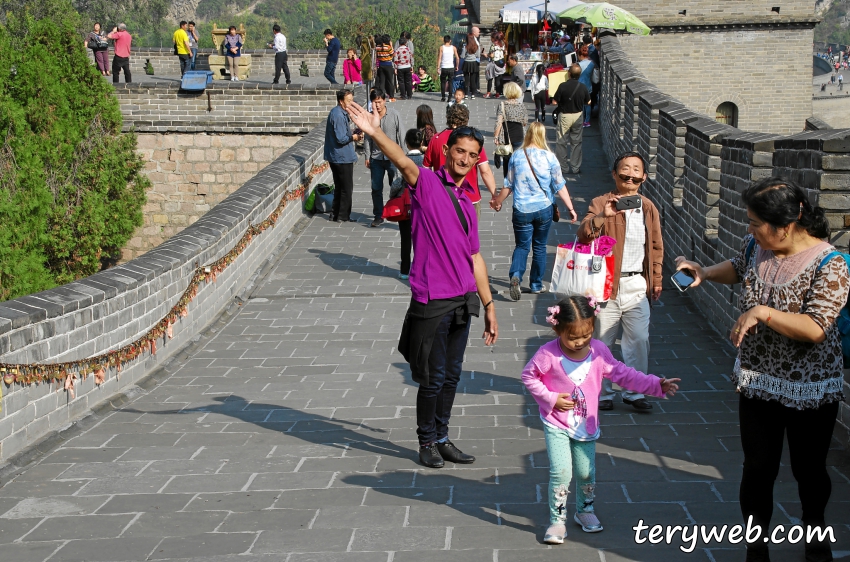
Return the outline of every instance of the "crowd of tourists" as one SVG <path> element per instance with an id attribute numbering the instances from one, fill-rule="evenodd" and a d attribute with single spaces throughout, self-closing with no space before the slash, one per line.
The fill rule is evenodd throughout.
<path id="1" fill-rule="evenodd" d="M 409 281 L 412 295 L 398 344 L 419 387 L 416 402 L 420 463 L 433 468 L 476 461 L 449 439 L 449 421 L 473 316 L 484 315 L 484 341 L 489 346 L 499 338 L 499 326 L 478 230 L 483 186 L 490 194 L 489 208 L 498 213 L 510 197 L 515 245 L 507 276 L 511 300 L 546 292 L 547 248 L 553 220 L 564 210 L 577 225 L 577 244 L 606 246 L 612 258 L 610 295 L 604 300 L 594 295 L 571 294 L 550 307 L 546 318 L 555 338 L 537 351 L 522 372 L 522 381 L 539 405 L 551 470 L 547 493 L 550 523 L 543 542 L 560 545 L 567 535 L 567 498 L 571 480 L 577 481 L 573 521 L 585 532 L 603 531 L 596 509 L 595 444 L 600 436 L 600 411 L 614 410 L 618 384 L 623 404 L 647 415 L 655 408 L 648 398 L 675 395 L 681 380 L 648 375 L 652 304 L 661 297 L 664 239 L 659 210 L 641 190 L 648 178 L 645 158 L 637 152 L 621 153 L 613 163 L 610 187 L 601 189 L 580 215 L 570 196 L 565 177 L 581 173 L 582 135 L 589 122 L 593 87 L 598 88 L 586 43 L 579 44 L 577 60 L 551 98 L 556 141 L 554 153 L 547 142 L 548 81 L 545 72 L 535 70 L 528 87 L 535 107 L 533 121 L 522 97 L 527 85 L 513 79 L 509 61 L 502 73 L 492 72 L 497 96 L 505 98 L 495 107 L 494 154 L 488 157 L 482 132 L 469 125 L 469 100 L 477 93 L 477 50 L 470 41 L 459 53 L 448 39 L 438 52 L 440 102 L 447 102 L 445 128 L 439 132 L 431 106 L 419 105 L 415 122 L 406 128 L 399 113 L 389 106 L 389 73 L 361 108 L 350 90 L 342 90 L 327 122 L 325 153 L 336 185 L 331 221 L 351 221 L 355 144 L 365 140 L 365 164 L 371 173 L 372 227 L 382 226 L 385 184 L 390 186 L 390 197 L 406 201 L 406 215 L 398 221 L 401 243 L 399 278 Z M 732 379 L 738 391 L 744 465 L 740 493 L 743 518 L 768 529 L 784 438 L 788 440 L 806 530 L 826 527 L 825 512 L 831 488 L 825 460 L 842 396 L 843 352 L 836 321 L 850 293 L 850 276 L 844 260 L 829 243 L 829 224 L 822 208 L 812 205 L 804 190 L 789 179 L 774 177 L 755 182 L 742 193 L 750 228 L 738 252 L 727 261 L 707 267 L 682 257 L 667 265 L 690 276 L 692 290 L 707 281 L 740 286 L 740 314 L 728 337 L 738 349 Z M 815 536 L 805 544 L 807 561 L 830 561 L 830 543 Z M 767 543 L 747 543 L 747 561 L 769 561 Z M 497 189 L 490 160 L 504 168 L 504 187 Z M 463 67 L 464 83 L 449 90 L 448 82 Z M 609 349 L 619 337 L 623 361 L 615 360 Z M 528 289 L 521 286 L 531 254 Z M 489 53 L 498 56 L 498 38 Z M 381 38 L 382 53 L 392 48 Z"/>
<path id="2" fill-rule="evenodd" d="M 543 542 L 560 545 L 567 535 L 568 489 L 575 478 L 574 522 L 589 534 L 604 530 L 596 511 L 595 445 L 600 436 L 600 411 L 613 410 L 619 384 L 622 402 L 637 412 L 650 413 L 654 406 L 646 397 L 675 395 L 681 380 L 648 375 L 652 304 L 661 298 L 664 236 L 659 210 L 640 189 L 648 180 L 646 159 L 637 152 L 622 153 L 614 160 L 609 181 L 580 213 L 570 195 L 565 177 L 581 173 L 583 131 L 590 125 L 592 101 L 599 88 L 598 55 L 591 39 L 575 45 L 578 62 L 567 67 L 567 78 L 551 96 L 556 150 L 550 150 L 545 123 L 550 91 L 546 69 L 539 64 L 528 81 L 497 31 L 486 54 L 482 52 L 477 28 L 473 28 L 460 52 L 447 35 L 437 54 L 436 80 L 416 60 L 411 34 L 403 33 L 395 42 L 385 35 L 362 36 L 346 54 L 342 67 L 345 84 L 368 84 L 368 99 L 356 104 L 352 89 L 340 89 L 326 123 L 324 155 L 333 176 L 334 192 L 330 221 L 351 222 L 357 146 L 363 144 L 364 165 L 370 172 L 371 228 L 385 222 L 385 187 L 399 207 L 400 279 L 410 282 L 411 297 L 398 344 L 417 384 L 416 419 L 420 463 L 433 468 L 476 461 L 449 439 L 449 421 L 473 318 L 484 315 L 484 343 L 491 346 L 500 338 L 497 314 L 478 229 L 483 189 L 489 193 L 489 208 L 498 213 L 510 197 L 515 246 L 506 275 L 511 300 L 546 292 L 547 250 L 552 224 L 564 211 L 577 226 L 576 245 L 606 246 L 612 257 L 610 295 L 570 294 L 548 308 L 546 319 L 554 338 L 539 348 L 522 372 L 522 381 L 539 406 L 551 472 L 546 492 L 550 523 Z M 825 528 L 825 511 L 832 489 L 825 462 L 843 394 L 843 350 L 837 322 L 850 293 L 848 264 L 829 242 L 830 225 L 823 209 L 811 203 L 805 188 L 786 178 L 772 177 L 752 182 L 741 195 L 749 226 L 737 252 L 724 261 L 707 266 L 679 256 L 670 266 L 690 277 L 690 291 L 707 282 L 737 286 L 740 313 L 728 336 L 738 351 L 731 379 L 736 388 L 744 462 L 740 488 L 741 515 L 766 530 L 773 512 L 773 490 L 786 438 L 801 505 L 803 526 Z M 85 40 L 101 73 L 116 82 L 122 69 L 128 83 L 131 36 L 122 23 L 106 35 L 97 23 Z M 487 60 L 485 97 L 505 98 L 495 105 L 493 166 L 504 166 L 504 187 L 498 189 L 481 131 L 469 125 L 469 100 L 481 95 L 479 80 L 482 58 Z M 406 123 L 388 103 L 413 97 L 414 85 L 419 91 L 440 92 L 446 119 L 438 125 L 431 105 L 418 105 L 415 123 Z M 198 48 L 193 22 L 182 22 L 173 37 L 182 72 L 193 67 Z M 333 84 L 342 45 L 329 29 L 324 32 L 327 49 L 325 77 Z M 275 83 L 282 72 L 290 83 L 285 36 L 274 26 Z M 817 562 L 832 560 L 829 541 L 806 539 L 806 561 Z M 748 543 L 747 561 L 769 561 L 767 543 Z M 236 60 L 243 40 L 231 26 L 223 49 Z M 623 360 L 618 362 L 609 350 L 619 336 Z M 111 70 L 107 65 L 108 39 L 115 43 Z M 533 120 L 523 98 L 527 89 L 534 104 Z M 527 289 L 522 287 L 530 253 L 531 263 Z M 238 60 L 230 69 L 237 80 Z"/>

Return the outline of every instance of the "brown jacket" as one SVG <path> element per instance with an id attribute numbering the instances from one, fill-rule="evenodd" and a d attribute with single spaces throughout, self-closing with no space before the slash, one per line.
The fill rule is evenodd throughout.
<path id="1" fill-rule="evenodd" d="M 604 206 L 611 195 L 618 195 L 612 192 L 600 196 L 593 199 L 587 213 L 579 227 L 578 238 L 584 244 L 604 234 L 617 240 L 614 248 L 615 268 L 611 298 L 616 298 L 618 291 L 623 254 L 626 225 L 624 213 L 618 213 L 614 217 L 606 218 L 602 228 L 594 231 L 592 223 L 592 219 L 603 212 Z M 642 195 L 642 211 L 646 228 L 646 238 L 644 262 L 642 275 L 647 280 L 647 295 L 651 298 L 653 287 L 660 287 L 662 283 L 663 245 L 659 215 L 657 208 L 649 199 Z"/>

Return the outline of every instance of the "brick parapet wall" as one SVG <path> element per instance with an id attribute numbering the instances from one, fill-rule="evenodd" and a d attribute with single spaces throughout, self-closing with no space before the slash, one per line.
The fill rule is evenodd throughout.
<path id="1" fill-rule="evenodd" d="M 130 57 L 131 72 L 137 81 L 145 73 L 146 61 L 150 61 L 153 67 L 155 76 L 180 76 L 180 70 L 179 60 L 170 48 L 133 48 Z M 318 50 L 290 50 L 288 54 L 288 65 L 292 74 L 297 75 L 302 61 L 306 62 L 309 72 L 309 78 L 317 83 L 328 83 L 323 75 L 325 66 L 325 60 L 326 52 Z M 267 49 L 245 49 L 242 53 L 251 55 L 252 65 L 251 78 L 258 79 L 272 79 L 275 71 L 275 54 L 273 50 Z M 209 70 L 208 58 L 215 53 L 214 49 L 200 49 L 196 61 L 196 70 Z M 342 53 L 335 74 L 338 82 L 342 83 L 342 61 L 345 53 Z M 113 52 L 110 48 L 110 61 Z"/>
<path id="2" fill-rule="evenodd" d="M 281 85 L 240 82 L 215 82 L 208 85 L 205 92 L 196 93 L 180 91 L 179 83 L 171 81 L 118 84 L 115 91 L 120 104 L 124 122 L 124 131 L 150 132 L 263 133 L 304 134 L 325 119 L 329 111 L 336 103 L 336 88 L 329 85 Z"/>
<path id="3" fill-rule="evenodd" d="M 217 260 L 229 251 L 251 225 L 265 220 L 286 193 L 298 187 L 314 164 L 322 163 L 324 130 L 320 125 L 195 223 L 139 258 L 67 285 L 0 304 L 0 361 L 10 363 L 58 362 L 82 359 L 113 350 L 138 338 L 165 316 L 185 289 L 197 266 Z M 0 462 L 6 460 L 51 432 L 59 429 L 116 393 L 128 390 L 191 340 L 229 304 L 290 231 L 303 212 L 298 200 L 286 207 L 276 226 L 263 232 L 212 284 L 202 285 L 188 308 L 188 316 L 174 324 L 174 337 L 154 355 L 147 353 L 117 373 L 109 368 L 106 381 L 99 388 L 92 377 L 78 382 L 76 399 L 48 384 L 5 387 L 0 422 Z"/>
<path id="4" fill-rule="evenodd" d="M 754 181 L 774 175 L 790 177 L 809 191 L 810 199 L 825 209 L 832 228 L 831 242 L 845 252 L 850 242 L 850 129 L 803 130 L 802 120 L 796 134 L 784 135 L 768 132 L 748 132 L 718 123 L 711 117 L 695 110 L 645 78 L 631 66 L 617 37 L 604 37 L 601 50 L 603 83 L 600 94 L 600 122 L 605 153 L 610 161 L 622 150 L 635 149 L 646 158 L 654 175 L 644 185 L 643 192 L 657 204 L 662 216 L 666 260 L 670 264 L 675 256 L 682 255 L 704 264 L 714 264 L 730 258 L 739 252 L 748 226 L 746 211 L 740 199 L 741 191 Z M 708 284 L 689 294 L 709 322 L 721 333 L 727 334 L 738 316 L 737 299 L 740 287 Z M 850 408 L 842 405 L 840 423 L 844 426 L 840 437 L 847 442 L 850 429 Z"/>
<path id="5" fill-rule="evenodd" d="M 296 143 L 300 136 L 275 135 L 186 133 L 182 134 L 140 133 L 138 137 L 138 152 L 145 162 L 144 172 L 153 186 L 146 192 L 147 202 L 143 210 L 144 223 L 135 232 L 122 251 L 122 261 L 129 261 L 149 251 L 196 221 Z"/>

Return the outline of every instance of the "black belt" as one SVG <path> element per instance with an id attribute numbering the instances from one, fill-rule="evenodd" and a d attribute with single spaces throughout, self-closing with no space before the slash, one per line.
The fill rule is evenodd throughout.
<path id="1" fill-rule="evenodd" d="M 629 277 L 642 274 L 642 272 L 621 272 L 620 277 Z"/>

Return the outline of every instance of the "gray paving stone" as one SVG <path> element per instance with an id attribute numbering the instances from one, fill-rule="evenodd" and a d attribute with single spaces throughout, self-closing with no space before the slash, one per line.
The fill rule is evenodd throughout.
<path id="1" fill-rule="evenodd" d="M 106 514 L 117 513 L 159 513 L 166 514 L 178 511 L 188 504 L 195 496 L 194 494 L 181 494 L 136 494 L 116 495 L 112 497 L 102 506 L 96 512 Z"/>
<path id="2" fill-rule="evenodd" d="M 351 537 L 354 532 L 353 529 L 339 528 L 333 531 L 325 529 L 319 530 L 284 530 L 267 533 L 262 533 L 251 550 L 259 554 L 272 553 L 303 552 L 345 552 L 351 541 Z"/>
<path id="3" fill-rule="evenodd" d="M 58 542 L 26 543 L 17 543 L 3 544 L 2 549 L 3 555 L 11 561 L 18 562 L 41 562 L 45 560 L 63 544 Z"/>
<path id="4" fill-rule="evenodd" d="M 55 517 L 49 518 L 27 535 L 23 540 L 30 541 L 64 540 L 114 538 L 119 536 L 124 528 L 133 520 L 134 514 L 117 514 L 115 515 L 94 515 Z"/>
<path id="5" fill-rule="evenodd" d="M 202 559 L 210 556 L 226 554 L 240 554 L 248 551 L 256 537 L 256 533 L 205 533 L 187 536 L 173 537 L 166 538 L 159 543 L 149 559 L 154 560 L 164 560 L 178 558 L 186 558 L 190 557 Z"/>
<path id="6" fill-rule="evenodd" d="M 190 536 L 214 531 L 221 525 L 227 515 L 224 511 L 205 511 L 203 512 L 183 512 L 175 513 L 161 512 L 143 513 L 122 533 L 122 537 L 175 537 Z"/>

